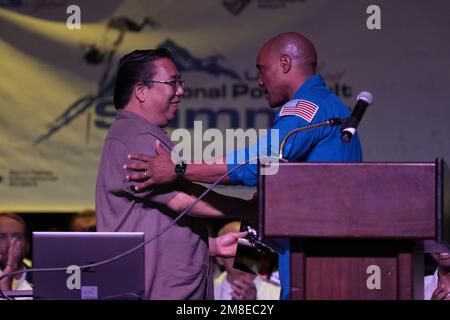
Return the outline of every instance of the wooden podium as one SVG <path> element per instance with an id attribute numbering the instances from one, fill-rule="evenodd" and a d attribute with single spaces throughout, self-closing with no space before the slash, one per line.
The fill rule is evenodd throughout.
<path id="1" fill-rule="evenodd" d="M 443 232 L 450 230 L 449 215 L 444 215 L 443 186 L 444 164 L 442 160 L 428 163 L 280 163 L 278 173 L 274 175 L 260 175 L 259 187 L 260 199 L 259 233 L 263 239 L 278 238 L 289 238 L 291 245 L 290 265 L 291 273 L 291 299 L 423 299 L 423 240 L 432 240 L 444 245 L 449 243 L 448 234 Z"/>

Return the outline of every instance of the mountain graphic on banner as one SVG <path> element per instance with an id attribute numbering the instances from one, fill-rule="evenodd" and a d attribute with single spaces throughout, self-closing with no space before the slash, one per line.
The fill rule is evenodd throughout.
<path id="1" fill-rule="evenodd" d="M 194 57 L 188 50 L 178 45 L 172 40 L 168 39 L 157 47 L 164 47 L 168 49 L 173 54 L 172 58 L 175 64 L 180 72 L 195 71 L 204 72 L 211 75 L 216 77 L 223 76 L 229 77 L 235 80 L 241 80 L 241 76 L 232 70 L 220 65 L 219 60 L 225 60 L 224 56 L 218 55 L 214 55 L 203 58 L 203 59 Z"/>
<path id="2" fill-rule="evenodd" d="M 164 47 L 168 49 L 173 55 L 172 59 L 180 72 L 193 72 L 191 71 L 203 72 L 215 77 L 223 76 L 238 80 L 242 79 L 238 73 L 221 65 L 219 62 L 226 59 L 223 56 L 217 55 L 208 56 L 202 59 L 194 56 L 186 49 L 176 43 L 172 39 L 167 39 L 157 47 L 159 48 Z M 105 82 L 102 78 L 100 89 L 97 95 L 92 94 L 81 97 L 68 106 L 61 115 L 58 116 L 50 125 L 46 133 L 41 135 L 33 142 L 35 146 L 49 139 L 60 130 L 67 126 L 77 118 L 96 104 L 101 99 L 111 97 L 114 87 L 116 76 L 115 74 L 109 81 Z"/>

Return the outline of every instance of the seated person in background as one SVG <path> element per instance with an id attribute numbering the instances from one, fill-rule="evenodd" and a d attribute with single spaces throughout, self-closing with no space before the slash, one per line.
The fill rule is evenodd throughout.
<path id="1" fill-rule="evenodd" d="M 12 213 L 4 213 L 0 212 L 0 276 L 4 274 L 25 269 L 27 267 L 24 262 L 25 255 L 28 253 L 29 247 L 27 229 L 27 227 L 24 221 L 19 215 Z M 0 288 L 2 291 L 21 290 L 32 290 L 32 287 L 26 279 L 26 273 L 22 273 L 14 276 L 6 277 L 0 280 Z"/>
<path id="2" fill-rule="evenodd" d="M 450 252 L 443 252 L 441 253 L 431 253 L 431 255 L 436 262 L 438 267 L 433 275 L 426 276 L 424 280 L 424 300 L 450 300 Z"/>
<path id="3" fill-rule="evenodd" d="M 96 222 L 95 211 L 92 209 L 86 209 L 74 215 L 73 215 L 70 221 L 69 226 L 69 230 L 72 231 L 82 232 L 85 231 L 96 231 Z"/>
<path id="4" fill-rule="evenodd" d="M 233 268 L 234 258 L 226 258 L 216 257 L 217 263 L 226 270 L 217 276 L 214 282 L 214 291 L 216 300 L 278 300 L 280 296 L 280 287 L 263 278 L 270 276 L 267 274 L 258 274 L 258 276 Z M 240 222 L 234 221 L 223 226 L 218 233 L 218 237 L 229 232 L 238 232 L 240 228 Z"/>

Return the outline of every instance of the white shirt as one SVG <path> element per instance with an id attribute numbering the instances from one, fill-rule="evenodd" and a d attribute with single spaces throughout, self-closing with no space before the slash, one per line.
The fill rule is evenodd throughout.
<path id="1" fill-rule="evenodd" d="M 424 300 L 431 300 L 432 295 L 435 289 L 437 289 L 439 285 L 438 269 L 437 268 L 435 272 L 433 275 L 427 276 L 424 279 Z M 450 300 L 450 291 L 447 295 L 446 300 Z"/>
<path id="2" fill-rule="evenodd" d="M 26 273 L 22 273 L 19 279 L 16 279 L 14 276 L 12 283 L 12 288 L 11 288 L 13 291 L 18 290 L 33 290 L 33 289 L 30 283 L 26 281 Z M 14 299 L 17 300 L 26 300 L 33 299 L 30 297 L 18 297 Z M 0 276 L 4 275 L 3 274 L 3 270 L 0 270 Z"/>
<path id="3" fill-rule="evenodd" d="M 276 285 L 262 279 L 255 277 L 253 281 L 255 285 L 257 294 L 256 299 L 259 300 L 279 300 L 280 294 L 280 287 Z M 226 277 L 228 272 L 224 271 L 215 279 L 214 284 L 214 292 L 216 300 L 232 300 L 232 295 L 233 290 L 229 282 Z"/>
<path id="4" fill-rule="evenodd" d="M 424 300 L 431 300 L 432 295 L 434 291 L 438 286 L 438 271 L 437 268 L 435 272 L 433 275 L 427 276 L 424 279 Z"/>

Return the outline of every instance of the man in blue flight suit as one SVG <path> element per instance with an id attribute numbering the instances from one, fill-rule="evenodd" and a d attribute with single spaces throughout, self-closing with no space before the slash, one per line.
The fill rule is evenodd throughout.
<path id="1" fill-rule="evenodd" d="M 258 84 L 263 90 L 270 107 L 275 108 L 281 107 L 275 117 L 274 126 L 269 130 L 278 130 L 279 142 L 293 129 L 335 118 L 348 118 L 349 111 L 334 93 L 327 88 L 322 77 L 316 73 L 317 59 L 316 51 L 312 42 L 299 33 L 289 32 L 276 36 L 265 43 L 259 51 L 257 58 L 257 67 L 259 71 Z M 192 181 L 212 183 L 238 165 L 236 159 L 247 159 L 254 145 L 244 150 L 236 150 L 228 153 L 224 161 L 213 164 L 173 164 L 170 155 L 163 150 L 158 150 L 158 154 L 155 158 L 144 155 L 130 155 L 131 159 L 141 161 L 127 164 L 126 169 L 135 171 L 127 176 L 127 180 L 142 182 L 135 187 L 138 191 L 151 185 L 172 182 L 181 176 Z M 290 137 L 284 147 L 283 158 L 292 161 L 321 162 L 362 162 L 361 144 L 357 135 L 348 143 L 341 142 L 339 128 L 327 126 L 301 132 Z M 221 183 L 253 186 L 257 184 L 257 164 L 247 163 L 228 175 Z M 281 299 L 289 299 L 289 244 L 285 240 L 285 250 L 280 256 Z M 264 154 L 274 154 L 274 149 Z"/>

